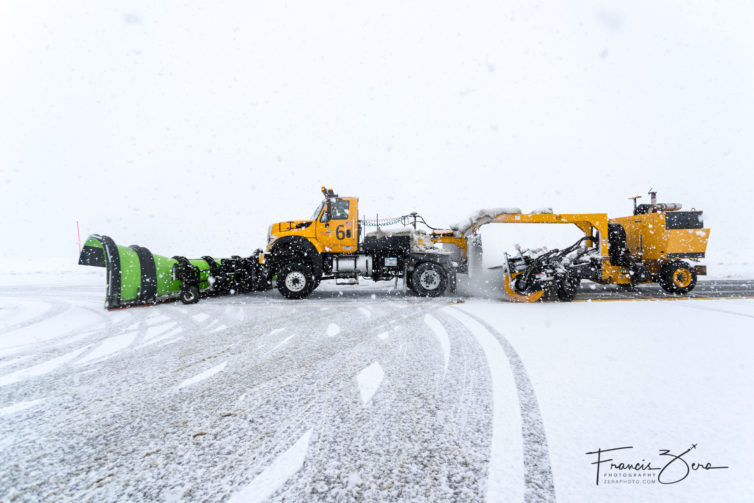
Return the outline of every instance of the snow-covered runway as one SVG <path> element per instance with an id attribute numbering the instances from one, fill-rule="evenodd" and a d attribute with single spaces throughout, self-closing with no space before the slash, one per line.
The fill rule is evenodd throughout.
<path id="1" fill-rule="evenodd" d="M 205 300 L 194 306 L 172 304 L 110 312 L 102 309 L 103 284 L 82 276 L 80 282 L 44 288 L 35 285 L 0 288 L 0 499 L 20 501 L 494 501 L 737 501 L 754 492 L 750 471 L 754 463 L 752 407 L 754 301 L 742 300 L 514 305 L 487 300 L 419 299 L 382 286 L 359 288 L 347 296 L 325 288 L 306 301 L 284 301 L 276 292 Z M 694 470 L 678 483 L 628 483 L 605 465 L 597 479 L 593 450 L 632 446 L 625 462 L 646 460 L 662 468 L 661 448 L 679 454 L 696 443 L 687 460 L 728 468 Z"/>

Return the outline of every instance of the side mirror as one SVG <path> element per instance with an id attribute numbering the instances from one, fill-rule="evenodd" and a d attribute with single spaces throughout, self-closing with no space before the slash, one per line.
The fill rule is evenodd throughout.
<path id="1" fill-rule="evenodd" d="M 327 228 L 329 225 L 329 221 L 331 220 L 332 204 L 330 200 L 328 198 L 325 210 L 322 216 L 322 220 Z"/>

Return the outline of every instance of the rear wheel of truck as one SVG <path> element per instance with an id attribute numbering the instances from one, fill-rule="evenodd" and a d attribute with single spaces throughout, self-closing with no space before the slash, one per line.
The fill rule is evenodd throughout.
<path id="1" fill-rule="evenodd" d="M 430 262 L 423 262 L 414 269 L 411 280 L 412 289 L 420 296 L 435 297 L 442 295 L 446 291 L 448 281 L 447 274 L 441 265 Z"/>
<path id="2" fill-rule="evenodd" d="M 685 262 L 677 261 L 673 261 L 662 266 L 659 276 L 658 282 L 663 289 L 670 293 L 685 294 L 691 291 L 695 286 L 697 279 L 696 271 L 691 265 Z"/>
<path id="3" fill-rule="evenodd" d="M 310 266 L 304 263 L 298 262 L 288 262 L 282 266 L 277 275 L 277 288 L 284 297 L 291 299 L 299 299 L 307 297 L 315 288 L 316 282 Z"/>

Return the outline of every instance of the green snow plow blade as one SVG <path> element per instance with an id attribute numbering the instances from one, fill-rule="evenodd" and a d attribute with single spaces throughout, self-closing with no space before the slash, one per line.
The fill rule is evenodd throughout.
<path id="1" fill-rule="evenodd" d="M 92 235 L 86 241 L 79 258 L 79 264 L 107 268 L 107 291 L 104 308 L 111 309 L 140 305 L 147 305 L 177 299 L 185 303 L 195 303 L 203 296 L 236 294 L 268 289 L 269 285 L 262 267 L 258 262 L 256 253 L 247 259 L 237 256 L 227 259 L 214 259 L 208 256 L 191 260 L 178 256 L 170 258 L 153 254 L 146 248 L 134 245 L 129 247 L 117 245 L 108 236 Z"/>

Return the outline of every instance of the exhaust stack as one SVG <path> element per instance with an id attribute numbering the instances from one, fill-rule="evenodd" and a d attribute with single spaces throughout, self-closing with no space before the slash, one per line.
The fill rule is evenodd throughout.
<path id="1" fill-rule="evenodd" d="M 657 203 L 657 192 L 650 189 L 648 193 L 651 199 L 650 204 L 636 204 L 636 200 L 642 196 L 634 196 L 628 199 L 633 199 L 634 205 L 634 215 L 653 213 L 657 213 L 667 211 L 676 211 L 682 209 L 682 203 Z"/>

